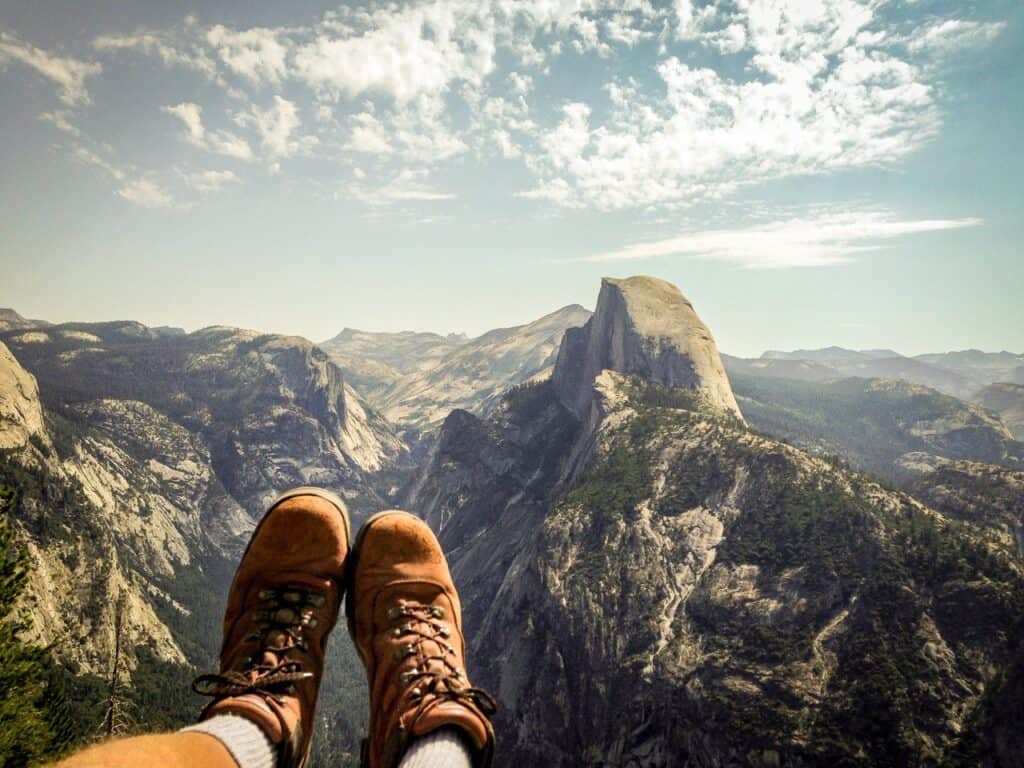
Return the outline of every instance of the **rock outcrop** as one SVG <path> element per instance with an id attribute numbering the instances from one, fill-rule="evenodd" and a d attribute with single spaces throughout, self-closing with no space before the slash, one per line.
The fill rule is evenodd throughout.
<path id="1" fill-rule="evenodd" d="M 23 448 L 32 436 L 40 436 L 43 432 L 43 417 L 36 380 L 21 367 L 6 345 L 0 342 L 0 450 L 11 450 Z"/>
<path id="2" fill-rule="evenodd" d="M 563 403 L 581 419 L 585 416 L 592 400 L 593 382 L 602 369 L 636 375 L 666 387 L 682 387 L 699 393 L 709 405 L 742 418 L 711 333 L 697 315 L 691 303 L 672 284 L 650 277 L 633 277 L 626 279 L 604 278 L 594 315 L 583 328 L 569 330 L 559 352 L 553 375 L 555 390 Z"/>
<path id="3" fill-rule="evenodd" d="M 664 318 L 647 325 L 601 315 L 601 301 L 591 328 L 565 337 L 560 359 L 555 379 L 514 389 L 487 420 L 456 411 L 445 422 L 426 468 L 411 489 L 409 503 L 438 530 L 462 596 L 473 680 L 498 695 L 501 763 L 561 766 L 643 766 L 976 765 L 979 745 L 997 744 L 1010 757 L 1021 744 L 1011 725 L 982 713 L 1017 695 L 1012 678 L 1024 609 L 1024 571 L 1000 521 L 967 522 L 880 487 L 859 474 L 747 430 L 719 386 L 703 387 L 695 372 L 683 342 L 693 334 Z M 712 375 L 717 354 L 699 324 L 693 331 Z M 605 284 L 606 306 L 622 312 L 621 283 Z"/>

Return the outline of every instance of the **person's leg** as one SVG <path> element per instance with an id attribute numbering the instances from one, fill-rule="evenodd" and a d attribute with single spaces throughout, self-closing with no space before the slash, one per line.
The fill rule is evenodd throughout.
<path id="1" fill-rule="evenodd" d="M 465 671 L 465 644 L 462 632 L 460 603 L 441 547 L 426 523 L 406 512 L 388 511 L 374 516 L 364 525 L 354 546 L 347 605 L 349 629 L 366 670 L 370 689 L 370 734 L 363 751 L 367 768 L 451 768 L 487 768 L 493 762 L 494 732 L 489 719 L 497 707 L 489 695 L 471 685 Z"/>
<path id="2" fill-rule="evenodd" d="M 53 768 L 143 768 L 147 766 L 162 766 L 166 768 L 239 768 L 239 765 L 223 742 L 213 736 L 201 733 L 174 733 L 111 740 L 86 749 L 59 763 Z M 265 751 L 272 756 L 268 742 L 264 737 Z"/>
<path id="3" fill-rule="evenodd" d="M 233 580 L 227 603 L 219 673 L 200 676 L 192 685 L 196 692 L 214 697 L 200 715 L 200 723 L 178 733 L 113 740 L 78 753 L 59 765 L 63 768 L 87 768 L 103 766 L 142 768 L 297 768 L 307 757 L 314 728 L 314 712 L 322 674 L 327 638 L 337 619 L 345 583 L 345 566 L 350 544 L 350 528 L 344 503 L 335 495 L 317 488 L 298 488 L 284 494 L 272 505 L 255 530 Z"/>

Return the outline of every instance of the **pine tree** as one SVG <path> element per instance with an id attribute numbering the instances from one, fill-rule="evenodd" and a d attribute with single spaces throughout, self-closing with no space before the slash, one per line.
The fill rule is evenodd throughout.
<path id="1" fill-rule="evenodd" d="M 9 515 L 14 506 L 16 494 L 10 487 L 0 486 L 0 763 L 6 768 L 19 768 L 48 755 L 53 747 L 54 740 L 48 717 L 46 696 L 49 677 L 47 649 L 25 644 L 17 635 L 26 628 L 25 621 L 14 613 L 15 606 L 26 585 L 29 573 L 29 561 L 27 552 L 17 539 L 16 532 Z"/>

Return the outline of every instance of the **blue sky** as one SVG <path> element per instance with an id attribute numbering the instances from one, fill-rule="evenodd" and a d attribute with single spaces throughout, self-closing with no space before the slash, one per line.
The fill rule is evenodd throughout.
<path id="1" fill-rule="evenodd" d="M 1024 262 L 1021 258 L 1024 99 L 1024 7 L 1014 0 L 963 2 L 860 0 L 682 0 L 671 3 L 536 0 L 373 4 L 212 2 L 4 1 L 0 19 L 0 304 L 53 321 L 130 318 L 154 325 L 237 325 L 324 339 L 346 326 L 375 330 L 481 331 L 524 322 L 573 301 L 592 307 L 601 275 L 653 274 L 674 282 L 689 296 L 725 351 L 752 356 L 764 349 L 822 346 L 891 347 L 909 353 L 971 347 L 1024 351 Z"/>

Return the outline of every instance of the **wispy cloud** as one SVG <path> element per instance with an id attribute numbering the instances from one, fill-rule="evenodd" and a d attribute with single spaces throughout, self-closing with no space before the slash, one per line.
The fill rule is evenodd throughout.
<path id="1" fill-rule="evenodd" d="M 180 39 L 175 35 L 167 32 L 139 31 L 133 34 L 121 35 L 102 35 L 94 39 L 92 45 L 95 50 L 105 53 L 115 53 L 123 51 L 134 51 L 158 58 L 166 67 L 181 67 L 199 72 L 211 79 L 217 79 L 217 67 L 211 56 L 193 40 Z"/>
<path id="2" fill-rule="evenodd" d="M 172 197 L 153 181 L 141 179 L 124 184 L 117 192 L 119 196 L 128 201 L 146 208 L 160 208 L 171 207 L 175 204 Z"/>
<path id="3" fill-rule="evenodd" d="M 226 184 L 233 183 L 237 183 L 241 180 L 235 173 L 229 170 L 207 170 L 191 173 L 186 175 L 186 181 L 191 187 L 202 193 L 211 193 L 220 191 Z"/>
<path id="4" fill-rule="evenodd" d="M 424 173 L 406 169 L 382 185 L 369 186 L 364 182 L 353 187 L 349 191 L 350 195 L 374 207 L 385 206 L 400 202 L 433 202 L 453 199 L 456 195 L 438 190 L 430 185 Z M 365 180 L 365 174 L 358 169 L 354 176 L 360 180 Z"/>
<path id="5" fill-rule="evenodd" d="M 102 70 L 101 64 L 89 62 L 69 57 L 58 56 L 24 42 L 17 37 L 7 32 L 0 32 L 0 65 L 13 61 L 28 66 L 58 85 L 60 100 L 71 107 L 86 105 L 91 102 L 86 86 L 86 80 L 99 74 Z"/>
<path id="6" fill-rule="evenodd" d="M 977 226 L 983 221 L 976 218 L 926 220 L 902 220 L 880 211 L 855 212 L 829 213 L 803 218 L 796 218 L 738 229 L 711 230 L 685 233 L 672 238 L 629 245 L 617 250 L 593 255 L 583 260 L 601 262 L 637 260 L 678 255 L 731 263 L 750 269 L 778 269 L 832 266 L 852 261 L 857 254 L 879 249 L 884 241 L 903 236 Z"/>
<path id="7" fill-rule="evenodd" d="M 944 54 L 955 53 L 967 48 L 983 45 L 995 39 L 1005 28 L 1006 22 L 982 22 L 958 19 L 947 19 L 927 26 L 915 32 L 909 39 L 907 44 L 910 51 L 915 53 L 926 52 Z"/>
<path id="8" fill-rule="evenodd" d="M 207 131 L 202 121 L 202 107 L 196 103 L 184 102 L 176 105 L 163 107 L 162 111 L 178 118 L 183 124 L 185 129 L 182 136 L 187 142 L 210 151 L 243 160 L 251 159 L 253 155 L 251 147 L 244 139 L 226 131 Z"/>

